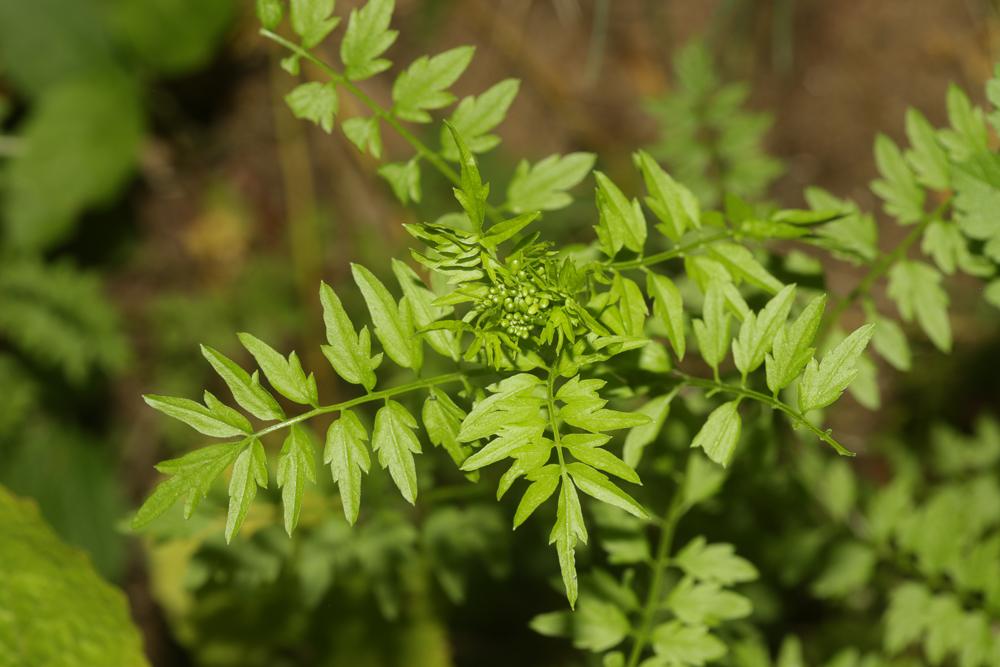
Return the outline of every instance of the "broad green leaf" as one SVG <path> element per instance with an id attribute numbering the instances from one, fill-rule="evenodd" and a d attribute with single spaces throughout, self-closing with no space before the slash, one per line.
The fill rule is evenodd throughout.
<path id="1" fill-rule="evenodd" d="M 382 158 L 382 143 L 379 119 L 376 115 L 368 118 L 357 116 L 343 121 L 340 126 L 344 134 L 362 153 L 367 152 L 377 159 Z M 408 183 L 404 191 L 409 198 L 410 188 Z"/>
<path id="2" fill-rule="evenodd" d="M 830 556 L 825 568 L 812 583 L 811 592 L 819 598 L 842 598 L 862 589 L 868 585 L 877 563 L 877 556 L 870 546 L 856 541 L 850 541 L 839 544 Z"/>
<path id="3" fill-rule="evenodd" d="M 718 584 L 709 582 L 696 583 L 693 578 L 683 578 L 673 589 L 667 599 L 666 606 L 683 622 L 692 626 L 706 625 L 712 627 L 724 621 L 747 617 L 752 613 L 753 607 L 748 599 L 734 592 L 723 590 Z"/>
<path id="4" fill-rule="evenodd" d="M 335 85 L 331 83 L 310 82 L 299 85 L 286 96 L 285 100 L 295 117 L 314 122 L 328 133 L 332 132 L 335 117 L 338 112 L 338 97 Z"/>
<path id="5" fill-rule="evenodd" d="M 175 397 L 155 395 L 146 395 L 142 399 L 151 407 L 186 424 L 205 435 L 218 438 L 239 437 L 247 435 L 251 430 L 250 428 L 243 429 L 233 425 L 223 418 L 216 414 L 209 408 L 189 399 Z"/>
<path id="6" fill-rule="evenodd" d="M 236 460 L 245 447 L 243 442 L 234 442 L 213 445 L 190 452 L 182 457 L 161 462 L 156 467 L 158 471 L 172 476 L 159 484 L 135 514 L 131 524 L 134 531 L 144 527 L 167 510 L 182 497 L 186 497 L 184 512 L 185 518 L 190 518 L 197 506 L 207 493 L 215 479 Z"/>
<path id="7" fill-rule="evenodd" d="M 602 436 L 596 437 L 590 434 L 570 434 L 563 437 L 562 446 L 578 460 L 596 469 L 636 484 L 641 483 L 633 467 L 627 464 L 612 453 L 600 447 L 607 441 L 608 436 Z"/>
<path id="8" fill-rule="evenodd" d="M 324 453 L 324 462 L 330 465 L 333 480 L 337 483 L 345 516 L 350 526 L 355 524 L 359 513 L 361 494 L 362 473 L 368 473 L 370 468 L 370 456 L 365 443 L 368 439 L 368 433 L 354 412 L 346 409 L 338 419 L 331 424 L 327 432 Z"/>
<path id="9" fill-rule="evenodd" d="M 934 268 L 924 263 L 906 260 L 897 263 L 890 269 L 887 292 L 890 298 L 896 303 L 900 313 L 907 322 L 915 319 L 937 348 L 945 352 L 950 351 L 952 343 L 951 329 L 948 314 L 948 295 L 941 286 L 941 274 Z"/>
<path id="10" fill-rule="evenodd" d="M 512 525 L 515 529 L 520 525 L 543 503 L 554 493 L 559 484 L 561 477 L 557 474 L 549 474 L 535 481 L 527 488 L 516 510 Z"/>
<path id="11" fill-rule="evenodd" d="M 858 374 L 858 361 L 873 334 L 874 324 L 867 324 L 856 330 L 825 355 L 819 363 L 815 358 L 809 362 L 799 384 L 799 408 L 804 413 L 830 405 L 837 400 Z"/>
<path id="12" fill-rule="evenodd" d="M 365 6 L 359 9 L 352 9 L 340 50 L 341 59 L 345 66 L 345 76 L 350 80 L 363 80 L 388 69 L 391 65 L 390 61 L 380 57 L 396 40 L 398 32 L 389 28 L 394 8 L 394 0 L 369 0 Z"/>
<path id="13" fill-rule="evenodd" d="M 686 350 L 685 317 L 682 297 L 679 290 L 671 280 L 662 274 L 650 272 L 647 276 L 647 292 L 653 300 L 654 315 L 660 320 L 666 330 L 667 337 L 678 359 L 683 360 Z"/>
<path id="14" fill-rule="evenodd" d="M 85 665 L 127 667 L 147 667 L 142 638 L 133 623 L 128 603 L 122 592 L 101 579 L 95 571 L 87 554 L 63 543 L 42 519 L 34 501 L 19 499 L 0 486 L 0 558 L 4 571 L 0 584 L 0 642 L 3 648 L 3 664 L 14 666 L 76 667 Z"/>
<path id="15" fill-rule="evenodd" d="M 751 562 L 736 555 L 733 546 L 729 544 L 707 544 L 705 537 L 700 536 L 691 540 L 674 558 L 674 562 L 688 575 L 698 580 L 716 583 L 725 586 L 752 581 L 758 578 L 758 572 Z"/>
<path id="16" fill-rule="evenodd" d="M 715 495 L 720 489 L 726 478 L 726 471 L 695 452 L 691 452 L 688 459 L 682 490 L 685 506 L 693 507 Z"/>
<path id="17" fill-rule="evenodd" d="M 228 491 L 230 496 L 225 529 L 225 538 L 228 544 L 241 528 L 256 494 L 258 487 L 267 487 L 268 475 L 266 456 L 260 440 L 254 438 L 243 447 L 233 464 L 233 469 Z"/>
<path id="18" fill-rule="evenodd" d="M 287 359 L 267 344 L 248 333 L 239 333 L 238 337 L 241 343 L 254 357 L 271 386 L 283 396 L 296 403 L 316 406 L 318 402 L 318 394 L 315 376 L 312 374 L 306 375 L 295 352 L 291 353 Z"/>
<path id="19" fill-rule="evenodd" d="M 912 148 L 906 152 L 906 158 L 915 172 L 919 183 L 936 190 L 947 190 L 950 185 L 950 167 L 947 154 L 939 142 L 935 130 L 923 115 L 915 109 L 908 109 L 906 116 L 906 132 Z"/>
<path id="20" fill-rule="evenodd" d="M 515 213 L 556 210 L 567 207 L 574 199 L 566 192 L 581 182 L 593 167 L 596 158 L 595 154 L 579 152 L 566 155 L 552 155 L 531 166 L 526 160 L 520 162 L 508 187 L 506 207 Z"/>
<path id="21" fill-rule="evenodd" d="M 417 496 L 417 480 L 413 453 L 421 453 L 420 445 L 414 431 L 418 424 L 409 412 L 397 401 L 387 400 L 385 406 L 381 407 L 376 415 L 372 439 L 372 447 L 378 454 L 379 462 L 384 469 L 388 469 L 391 477 L 403 496 L 409 503 L 414 504 Z"/>
<path id="22" fill-rule="evenodd" d="M 411 201 L 420 203 L 422 197 L 421 182 L 421 176 L 418 157 L 403 163 L 388 163 L 381 165 L 378 169 L 378 174 L 388 182 L 394 194 L 404 206 Z"/>
<path id="23" fill-rule="evenodd" d="M 677 242 L 688 228 L 700 228 L 700 210 L 698 202 L 690 190 L 678 183 L 665 172 L 647 152 L 639 150 L 633 158 L 642 172 L 648 194 L 645 203 L 661 222 L 658 229 L 672 241 Z"/>
<path id="24" fill-rule="evenodd" d="M 490 150 L 500 143 L 500 138 L 489 133 L 502 122 L 519 89 L 520 82 L 515 79 L 507 79 L 496 84 L 478 96 L 471 96 L 463 98 L 448 120 L 466 143 L 471 153 L 483 153 Z M 443 128 L 441 132 L 441 153 L 447 160 L 458 161 L 460 156 L 456 145 L 450 132 Z"/>
<path id="25" fill-rule="evenodd" d="M 313 48 L 323 41 L 338 24 L 340 19 L 332 15 L 334 10 L 335 0 L 290 0 L 290 18 L 293 31 L 300 36 L 303 45 L 307 48 Z"/>
<path id="26" fill-rule="evenodd" d="M 416 327 L 421 329 L 449 314 L 454 310 L 450 307 L 434 306 L 436 295 L 428 289 L 420 278 L 410 266 L 394 258 L 392 262 L 392 268 L 406 300 L 412 309 Z M 426 339 L 431 348 L 440 354 L 457 361 L 461 354 L 458 338 L 454 332 L 442 329 L 435 329 L 418 335 Z"/>
<path id="27" fill-rule="evenodd" d="M 872 345 L 879 354 L 894 367 L 902 371 L 909 371 L 912 357 L 910 351 L 910 344 L 902 330 L 895 320 L 891 320 L 887 317 L 878 317 L 875 321 L 875 332 L 872 336 Z"/>
<path id="28" fill-rule="evenodd" d="M 567 611 L 553 612 L 536 616 L 529 625 L 535 631 L 546 636 L 567 637 L 572 639 L 573 646 L 579 649 L 601 653 L 618 645 L 628 636 L 631 626 L 628 618 L 619 606 L 613 603 L 589 595 L 581 598 L 578 608 L 572 612 Z M 604 662 L 605 667 L 613 667 L 613 663 L 609 664 L 606 658 Z M 619 666 L 624 667 L 624 657 Z"/>
<path id="29" fill-rule="evenodd" d="M 203 395 L 203 399 L 205 404 L 211 412 L 214 415 L 220 420 L 234 427 L 243 433 L 251 433 L 253 428 L 250 422 L 243 414 L 231 407 L 225 404 L 212 394 L 206 390 Z"/>
<path id="30" fill-rule="evenodd" d="M 918 222 L 924 216 L 924 204 L 925 194 L 903 157 L 901 151 L 891 139 L 881 133 L 875 141 L 875 153 L 876 163 L 882 178 L 873 182 L 870 189 L 885 201 L 885 212 L 897 218 L 901 224 L 910 224 Z"/>
<path id="31" fill-rule="evenodd" d="M 279 26 L 283 17 L 283 6 L 281 0 L 256 0 L 255 4 L 256 14 L 263 27 L 269 30 L 273 30 Z"/>
<path id="32" fill-rule="evenodd" d="M 485 247 L 490 249 L 494 249 L 500 244 L 516 235 L 523 229 L 538 217 L 538 212 L 534 212 L 519 215 L 514 218 L 503 221 L 493 225 L 484 232 L 484 236 L 480 239 L 480 243 Z"/>
<path id="33" fill-rule="evenodd" d="M 383 283 L 367 269 L 357 264 L 352 264 L 352 272 L 356 283 L 362 292 L 374 324 L 374 331 L 388 356 L 400 366 L 418 371 L 423 361 L 422 341 L 415 333 L 414 319 L 412 308 L 405 298 L 398 305 Z"/>
<path id="34" fill-rule="evenodd" d="M 471 452 L 471 448 L 461 443 L 458 439 L 459 430 L 466 414 L 447 394 L 436 387 L 432 387 L 422 409 L 422 420 L 429 440 L 436 446 L 443 447 L 457 466 L 461 467 Z"/>
<path id="35" fill-rule="evenodd" d="M 727 653 L 726 645 L 712 634 L 703 626 L 687 626 L 677 621 L 669 621 L 658 626 L 653 630 L 652 637 L 653 648 L 657 655 L 666 660 L 665 665 L 681 665 L 699 667 L 722 657 Z"/>
<path id="36" fill-rule="evenodd" d="M 729 348 L 730 334 L 730 314 L 726 307 L 723 284 L 718 282 L 712 282 L 708 287 L 704 298 L 702 318 L 693 321 L 693 327 L 700 354 L 714 371 L 725 358 Z"/>
<path id="37" fill-rule="evenodd" d="M 352 323 L 335 291 L 326 282 L 321 282 L 320 294 L 327 339 L 329 344 L 322 347 L 323 353 L 339 376 L 353 384 L 361 384 L 367 391 L 371 391 L 377 382 L 374 370 L 380 365 L 382 354 L 371 356 L 370 339 L 367 327 L 363 327 L 360 334 L 356 333 Z"/>
<path id="38" fill-rule="evenodd" d="M 204 356 L 228 386 L 234 398 L 238 404 L 259 419 L 270 421 L 284 419 L 284 413 L 280 406 L 267 390 L 262 387 L 257 379 L 256 374 L 252 376 L 230 359 L 213 348 L 202 345 L 201 350 Z"/>
<path id="39" fill-rule="evenodd" d="M 596 172 L 594 174 L 597 185 L 597 205 L 600 215 L 600 223 L 596 230 L 607 255 L 612 257 L 623 247 L 640 254 L 644 247 L 647 234 L 647 226 L 644 216 L 637 200 L 628 200 L 619 188 L 604 173 Z"/>
<path id="40" fill-rule="evenodd" d="M 293 425 L 283 444 L 278 460 L 276 475 L 277 482 L 282 491 L 283 521 L 286 532 L 291 535 L 298 522 L 307 481 L 315 483 L 315 453 L 309 432 L 299 425 Z"/>
<path id="41" fill-rule="evenodd" d="M 581 380 L 578 375 L 564 383 L 557 392 L 556 397 L 565 404 L 560 410 L 560 416 L 567 424 L 592 432 L 601 432 L 629 428 L 649 422 L 649 417 L 643 414 L 616 411 L 603 408 L 607 402 L 596 393 L 606 382 L 602 380 Z"/>
<path id="42" fill-rule="evenodd" d="M 777 293 L 785 286 L 762 266 L 749 249 L 739 244 L 726 242 L 716 242 L 709 247 L 709 255 L 724 266 L 733 276 L 772 294 Z"/>
<path id="43" fill-rule="evenodd" d="M 481 230 L 486 215 L 489 186 L 483 183 L 475 158 L 456 128 L 447 121 L 444 127 L 450 134 L 459 154 L 460 172 L 460 187 L 453 189 L 453 193 L 465 212 L 474 230 Z"/>
<path id="44" fill-rule="evenodd" d="M 776 336 L 783 329 L 795 295 L 795 285 L 787 285 L 756 314 L 748 314 L 742 324 L 737 338 L 733 342 L 733 354 L 734 362 L 745 378 L 749 373 L 757 369 L 764 361 L 767 354 L 771 349 Z"/>
<path id="45" fill-rule="evenodd" d="M 527 448 L 540 446 L 547 447 L 546 442 L 542 437 L 543 428 L 532 424 L 522 425 L 515 422 L 496 426 L 496 436 L 486 445 L 467 458 L 460 468 L 466 471 L 473 471 L 492 464 L 514 455 Z"/>
<path id="46" fill-rule="evenodd" d="M 639 408 L 638 412 L 649 417 L 650 422 L 633 427 L 627 434 L 623 449 L 624 462 L 631 468 L 637 467 L 641 459 L 643 450 L 657 438 L 667 418 L 674 393 L 650 399 L 643 407 Z"/>
<path id="47" fill-rule="evenodd" d="M 462 74 L 468 66 L 474 53 L 474 48 L 470 46 L 462 46 L 443 52 L 432 57 L 422 56 L 415 61 L 395 79 L 392 91 L 394 104 L 393 111 L 402 119 L 420 123 L 430 122 L 431 117 L 426 110 L 433 110 L 447 106 L 455 100 L 455 96 L 447 90 Z"/>
<path id="48" fill-rule="evenodd" d="M 582 463 L 570 463 L 567 468 L 577 488 L 581 491 L 603 502 L 619 508 L 641 519 L 648 519 L 649 515 L 639 503 L 609 480 L 607 476 L 589 466 Z"/>
<path id="49" fill-rule="evenodd" d="M 923 585 L 913 582 L 904 582 L 892 591 L 888 608 L 884 617 L 885 630 L 884 635 L 884 648 L 889 655 L 895 655 L 923 636 L 930 620 L 928 612 L 931 601 L 931 595 Z"/>
<path id="50" fill-rule="evenodd" d="M 955 84 L 950 84 L 946 99 L 946 104 L 951 128 L 941 131 L 940 136 L 942 143 L 946 146 L 954 161 L 963 162 L 975 155 L 989 150 L 989 135 L 981 109 L 973 105 L 964 91 Z"/>
<path id="51" fill-rule="evenodd" d="M 730 401 L 719 406 L 709 415 L 705 423 L 693 439 L 691 448 L 701 448 L 710 459 L 726 468 L 732 458 L 741 433 L 741 420 L 738 410 L 739 401 Z"/>
<path id="52" fill-rule="evenodd" d="M 791 384 L 800 374 L 812 358 L 815 350 L 812 344 L 821 323 L 826 303 L 826 295 L 820 295 L 811 301 L 793 323 L 784 325 L 775 335 L 771 352 L 766 358 L 766 378 L 768 387 L 776 394 Z"/>
<path id="53" fill-rule="evenodd" d="M 490 388 L 490 395 L 476 403 L 463 421 L 458 437 L 460 442 L 470 442 L 497 434 L 501 426 L 528 425 L 533 424 L 544 428 L 545 423 L 539 412 L 544 401 L 538 394 L 543 385 L 539 377 L 526 373 L 522 373 L 507 378 Z"/>
<path id="54" fill-rule="evenodd" d="M 830 249 L 838 256 L 843 256 L 854 261 L 861 260 L 868 263 L 874 262 L 878 255 L 877 225 L 872 215 L 862 214 L 856 203 L 836 198 L 821 188 L 811 187 L 804 192 L 806 200 L 814 210 L 838 210 L 845 216 L 817 227 L 813 229 L 820 238 L 821 245 Z"/>
<path id="55" fill-rule="evenodd" d="M 556 545 L 557 554 L 564 586 L 570 606 L 574 608 L 578 594 L 578 583 L 575 562 L 575 548 L 578 540 L 586 544 L 588 537 L 576 488 L 568 476 L 562 474 L 557 509 L 556 522 L 550 534 L 549 543 Z"/>

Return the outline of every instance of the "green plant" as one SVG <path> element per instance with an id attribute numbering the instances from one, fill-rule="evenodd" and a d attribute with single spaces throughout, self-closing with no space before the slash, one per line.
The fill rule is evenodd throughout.
<path id="1" fill-rule="evenodd" d="M 595 161 L 591 155 L 555 156 L 517 168 L 502 203 L 492 205 L 475 156 L 497 145 L 492 134 L 518 87 L 509 81 L 459 103 L 442 128 L 439 148 L 432 148 L 409 128 L 456 101 L 448 89 L 468 66 L 473 52 L 465 46 L 414 61 L 395 78 L 390 109 L 367 95 L 358 83 L 391 68 L 384 54 L 394 41 L 391 0 L 372 0 L 347 19 L 340 51 L 342 71 L 322 60 L 315 50 L 340 23 L 331 0 L 294 0 L 290 6 L 291 39 L 277 33 L 286 7 L 278 0 L 259 0 L 262 34 L 291 52 L 282 64 L 293 76 L 313 67 L 323 78 L 298 84 L 285 98 L 292 112 L 332 133 L 343 94 L 352 96 L 370 114 L 339 120 L 346 138 L 376 159 L 383 159 L 382 129 L 389 126 L 411 146 L 414 155 L 379 168 L 401 202 L 421 199 L 424 165 L 452 183 L 459 208 L 432 222 L 408 224 L 416 267 L 393 259 L 396 294 L 371 270 L 355 264 L 351 273 L 370 315 L 370 325 L 356 326 L 333 287 L 319 287 L 327 338 L 322 352 L 344 384 L 358 386 L 355 398 L 321 403 L 317 381 L 293 351 L 287 356 L 248 332 L 238 338 L 257 366 L 252 372 L 210 346 L 201 350 L 245 414 L 206 391 L 203 400 L 147 395 L 147 404 L 220 442 L 157 465 L 167 476 L 135 514 L 133 526 L 141 529 L 182 500 L 188 518 L 205 498 L 226 498 L 225 541 L 247 526 L 260 490 L 271 487 L 268 440 L 284 436 L 274 467 L 281 521 L 290 536 L 307 515 L 307 489 L 336 482 L 345 521 L 367 527 L 381 518 L 364 504 L 377 462 L 408 505 L 446 489 L 455 472 L 426 467 L 420 454 L 427 443 L 441 449 L 463 474 L 458 488 L 496 483 L 497 499 L 520 496 L 510 514 L 515 528 L 544 520 L 570 611 L 543 614 L 532 623 L 540 633 L 571 636 L 575 647 L 600 654 L 605 666 L 699 665 L 724 659 L 739 665 L 771 664 L 750 623 L 759 568 L 728 544 L 696 532 L 674 548 L 685 519 L 738 495 L 741 481 L 767 475 L 821 492 L 832 518 L 842 522 L 853 505 L 851 468 L 839 456 L 853 454 L 823 425 L 821 414 L 850 388 L 868 405 L 878 401 L 868 345 L 902 371 L 911 366 L 911 346 L 899 323 L 876 311 L 871 293 L 883 277 L 904 321 L 915 321 L 939 350 L 950 351 L 952 340 L 942 274 L 959 270 L 985 279 L 996 273 L 1000 160 L 988 141 L 988 123 L 1000 127 L 1000 115 L 978 109 L 956 88 L 949 93 L 950 128 L 936 130 L 913 111 L 908 118 L 909 151 L 880 136 L 875 147 L 881 178 L 872 185 L 890 216 L 913 231 L 889 251 L 879 250 L 873 217 L 819 189 L 807 192 L 810 211 L 751 204 L 730 193 L 722 210 L 709 208 L 640 149 L 633 157 L 646 187 L 645 209 L 602 172 L 596 172 L 596 243 L 562 248 L 543 238 L 542 212 L 563 207 Z M 837 298 L 826 291 L 821 267 L 786 249 L 800 243 L 865 266 L 867 272 L 854 290 Z M 858 583 L 851 573 L 872 560 L 849 541 L 835 551 L 835 573 L 813 583 L 815 594 L 835 597 Z M 869 321 L 848 334 L 838 330 L 843 314 L 860 301 Z M 320 472 L 310 423 L 329 422 L 322 451 L 331 475 Z M 963 658 L 965 665 L 989 665 L 998 642 L 987 628 L 986 650 Z M 917 607 L 948 606 L 948 622 L 965 622 L 954 601 L 937 604 L 926 594 Z M 795 640 L 786 643 L 778 664 L 802 663 Z M 935 660 L 953 652 L 954 640 L 927 650 Z M 213 494 L 217 479 L 231 468 L 227 494 Z M 885 654 L 895 653 L 916 636 L 885 642 Z M 937 267 L 909 256 L 917 241 Z M 857 647 L 878 654 L 865 664 L 882 664 L 882 644 Z M 987 88 L 993 106 L 1000 106 L 1000 79 Z M 378 553 L 390 553 L 417 540 L 414 533 Z M 856 664 L 856 653 L 835 656 L 836 665 Z M 902 549 L 913 546 L 895 526 Z M 982 600 L 962 600 L 971 611 Z M 646 210 L 657 222 L 651 235 Z"/>

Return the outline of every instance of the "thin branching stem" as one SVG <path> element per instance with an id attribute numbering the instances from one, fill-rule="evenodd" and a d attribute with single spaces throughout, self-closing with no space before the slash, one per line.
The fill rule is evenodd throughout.
<path id="1" fill-rule="evenodd" d="M 651 266 L 677 258 L 682 258 L 692 251 L 716 242 L 732 238 L 734 233 L 730 230 L 726 230 L 702 237 L 683 245 L 678 246 L 662 252 L 630 260 L 615 262 L 608 262 L 607 266 L 612 269 L 621 270 L 636 269 Z"/>
<path id="2" fill-rule="evenodd" d="M 461 175 L 437 153 L 410 131 L 390 109 L 386 109 L 340 72 L 305 48 L 267 29 L 261 29 L 260 34 L 282 46 L 303 59 L 317 66 L 337 85 L 342 87 L 370 110 L 374 115 L 383 120 L 409 144 L 419 156 L 425 159 L 449 181 L 456 187 L 461 187 Z M 487 214 L 494 223 L 503 219 L 496 208 L 487 203 Z"/>
<path id="3" fill-rule="evenodd" d="M 642 611 L 640 624 L 625 667 L 636 667 L 641 660 L 643 651 L 650 640 L 655 623 L 656 615 L 664 593 L 663 589 L 666 583 L 665 574 L 669 564 L 675 529 L 687 509 L 683 496 L 683 482 L 681 482 L 659 524 L 660 535 L 652 565 L 652 577 L 646 600 Z"/>
<path id="4" fill-rule="evenodd" d="M 839 443 L 831 434 L 829 430 L 821 429 L 807 419 L 805 415 L 788 404 L 773 396 L 756 391 L 744 386 L 729 384 L 718 380 L 696 377 L 674 369 L 671 374 L 685 384 L 715 392 L 723 393 L 754 400 L 767 405 L 774 409 L 784 413 L 798 426 L 804 427 L 843 456 L 854 456 L 855 454 Z"/>
<path id="5" fill-rule="evenodd" d="M 555 402 L 555 381 L 558 374 L 554 367 L 549 372 L 546 390 L 547 409 L 549 416 L 550 426 L 553 436 L 553 442 L 560 468 L 560 473 L 564 484 L 567 471 L 561 444 L 561 439 L 558 421 L 558 414 Z"/>

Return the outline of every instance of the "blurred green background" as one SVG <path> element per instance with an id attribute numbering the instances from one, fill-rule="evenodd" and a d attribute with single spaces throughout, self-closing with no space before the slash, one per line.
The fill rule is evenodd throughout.
<path id="1" fill-rule="evenodd" d="M 318 493 L 311 527 L 290 541 L 263 508 L 253 535 L 226 549 L 211 510 L 188 522 L 166 521 L 145 541 L 122 529 L 129 512 L 157 479 L 152 464 L 192 446 L 188 433 L 144 408 L 141 392 L 192 395 L 214 382 L 196 347 L 202 342 L 240 359 L 234 331 L 246 330 L 304 354 L 331 402 L 343 391 L 320 356 L 319 280 L 341 283 L 352 260 L 383 269 L 408 246 L 401 222 L 442 211 L 450 189 L 430 180 L 416 212 L 401 207 L 374 169 L 344 138 L 296 121 L 281 100 L 290 84 L 274 47 L 257 36 L 251 3 L 225 0 L 0 0 L 0 484 L 35 501 L 62 539 L 85 550 L 101 573 L 124 588 L 154 665 L 501 665 L 530 652 L 547 664 L 564 664 L 565 647 L 531 634 L 526 621 L 559 598 L 537 584 L 548 570 L 542 533 L 508 536 L 506 514 L 489 504 L 435 511 L 418 529 L 390 508 L 353 534 L 327 516 Z M 455 91 L 473 94 L 510 75 L 522 79 L 520 94 L 502 128 L 503 147 L 483 157 L 485 172 L 504 184 L 520 159 L 581 150 L 599 153 L 600 167 L 627 181 L 631 151 L 644 145 L 709 203 L 725 188 L 800 206 L 802 188 L 813 183 L 877 209 L 866 185 L 875 175 L 870 146 L 876 131 L 901 136 L 905 107 L 915 105 L 940 124 L 948 82 L 965 86 L 977 101 L 1000 53 L 1000 11 L 991 0 L 920 0 L 916 2 L 789 0 L 399 0 L 395 24 L 402 34 L 392 53 L 396 63 L 459 44 L 476 44 L 477 58 Z M 831 417 L 842 441 L 861 450 L 872 433 L 923 433 L 934 420 L 966 427 L 998 405 L 996 322 L 976 310 L 976 295 L 954 291 L 958 354 L 931 360 L 911 377 L 882 376 L 882 396 L 897 397 L 892 409 L 871 412 L 851 403 Z M 579 204 L 546 219 L 546 234 L 566 240 L 588 237 L 593 214 L 586 192 Z M 832 288 L 846 290 L 856 279 L 851 267 L 836 266 Z M 747 99 L 743 125 L 723 122 Z M 371 94 L 387 97 L 388 81 L 374 79 Z M 339 0 L 339 15 L 360 3 Z"/>

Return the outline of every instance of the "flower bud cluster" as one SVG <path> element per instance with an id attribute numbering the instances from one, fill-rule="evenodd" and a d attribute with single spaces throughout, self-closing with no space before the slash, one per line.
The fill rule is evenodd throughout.
<path id="1" fill-rule="evenodd" d="M 527 339 L 533 328 L 544 325 L 547 312 L 556 298 L 538 285 L 525 269 L 520 267 L 518 260 L 513 260 L 508 267 L 512 270 L 511 280 L 492 285 L 479 304 L 479 308 L 484 311 L 493 311 L 496 315 L 499 326 L 509 335 L 515 338 Z"/>

